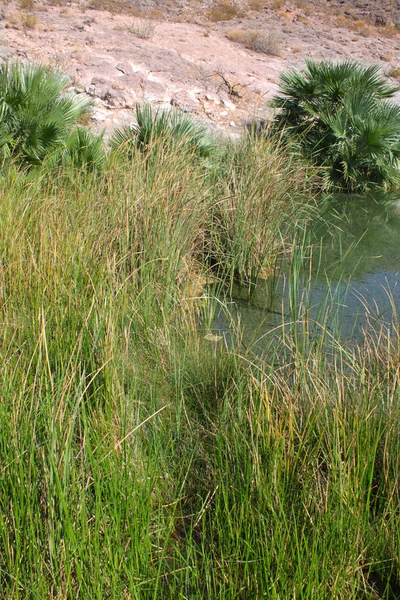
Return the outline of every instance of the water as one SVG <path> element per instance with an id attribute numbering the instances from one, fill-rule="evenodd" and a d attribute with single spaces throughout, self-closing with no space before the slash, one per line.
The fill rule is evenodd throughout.
<path id="1" fill-rule="evenodd" d="M 295 256 L 277 279 L 260 283 L 250 296 L 246 290 L 236 287 L 228 301 L 229 316 L 222 309 L 217 315 L 213 326 L 219 334 L 229 338 L 233 334 L 230 319 L 241 329 L 244 346 L 252 347 L 260 355 L 269 348 L 272 340 L 281 340 L 283 331 L 291 331 L 302 338 L 302 343 L 309 343 L 324 336 L 325 341 L 336 339 L 347 342 L 361 343 L 366 335 L 383 328 L 390 329 L 397 326 L 397 312 L 400 308 L 400 196 L 371 196 L 365 197 L 338 197 L 329 202 L 322 221 L 314 224 L 310 254 L 306 257 Z"/>

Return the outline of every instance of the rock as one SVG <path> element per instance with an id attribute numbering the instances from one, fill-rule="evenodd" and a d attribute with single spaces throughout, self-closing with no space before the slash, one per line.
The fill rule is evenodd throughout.
<path id="1" fill-rule="evenodd" d="M 108 106 L 116 108 L 125 108 L 129 106 L 125 97 L 120 91 L 113 88 L 112 83 L 108 82 L 102 78 L 94 77 L 92 80 L 90 85 L 85 88 L 86 93 L 93 97 L 97 97 L 104 101 Z"/>
<path id="2" fill-rule="evenodd" d="M 170 98 L 169 104 L 174 107 L 185 113 L 196 112 L 196 107 L 192 100 L 184 93 L 176 95 L 171 99 Z"/>
<path id="3" fill-rule="evenodd" d="M 167 91 L 165 87 L 161 84 L 154 81 L 148 80 L 144 82 L 144 90 L 143 97 L 145 101 L 150 102 L 170 101 L 170 95 Z"/>
<path id="4" fill-rule="evenodd" d="M 115 67 L 117 70 L 121 72 L 125 75 L 129 75 L 133 73 L 133 70 L 130 64 L 128 63 L 118 63 Z"/>
<path id="5" fill-rule="evenodd" d="M 0 57 L 4 59 L 8 57 L 12 54 L 12 52 L 10 48 L 6 46 L 0 45 Z"/>
<path id="6" fill-rule="evenodd" d="M 236 110 L 236 108 L 234 104 L 228 100 L 221 98 L 221 102 L 226 108 L 232 112 Z"/>
<path id="7" fill-rule="evenodd" d="M 122 76 L 120 78 L 118 81 L 124 88 L 134 92 L 135 95 L 139 94 L 142 92 L 144 85 L 144 79 L 142 73 L 136 73 L 132 72 L 131 74 Z"/>
<path id="8" fill-rule="evenodd" d="M 97 112 L 95 112 L 91 115 L 91 119 L 97 122 L 104 122 L 106 119 L 107 118 L 105 114 Z"/>

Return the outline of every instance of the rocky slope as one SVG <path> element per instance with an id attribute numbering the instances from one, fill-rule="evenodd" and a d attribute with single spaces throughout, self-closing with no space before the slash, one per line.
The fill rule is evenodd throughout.
<path id="1" fill-rule="evenodd" d="M 209 4 L 195 0 L 143 0 L 133 3 L 128 0 L 91 0 L 79 3 L 41 4 L 32 0 L 20 0 L 17 4 L 12 1 L 3 5 L 0 24 L 1 30 L 0 55 L 44 62 L 57 66 L 69 73 L 75 92 L 89 94 L 94 99 L 93 124 L 99 127 L 112 127 L 134 120 L 134 103 L 147 101 L 161 107 L 174 106 L 195 114 L 231 132 L 238 132 L 245 121 L 255 115 L 266 116 L 268 99 L 276 92 L 280 72 L 289 67 L 300 68 L 306 58 L 340 60 L 348 58 L 367 63 L 378 63 L 386 74 L 396 81 L 400 76 L 400 2 L 325 0 L 286 2 L 282 0 L 248 0 L 248 4 L 234 4 L 227 0 Z"/>

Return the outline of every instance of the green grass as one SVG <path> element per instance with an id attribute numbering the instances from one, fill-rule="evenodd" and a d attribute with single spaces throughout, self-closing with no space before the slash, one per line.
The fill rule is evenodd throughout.
<path id="1" fill-rule="evenodd" d="M 206 284 L 254 281 L 258 273 L 307 240 L 307 221 L 317 209 L 309 191 L 313 184 L 306 169 L 270 142 L 247 140 L 210 165 L 189 148 L 156 145 L 146 153 L 133 153 L 131 163 L 114 157 L 100 176 L 68 169 L 31 171 L 27 176 L 11 167 L 1 176 L 0 231 L 1 388 L 0 419 L 0 585 L 4 599 L 239 599 L 397 598 L 399 579 L 399 380 L 398 340 L 385 337 L 356 354 L 337 344 L 334 356 L 328 361 L 322 344 L 305 345 L 289 331 L 281 342 L 286 345 L 285 360 L 274 366 L 280 356 L 275 349 L 264 363 L 241 347 L 239 331 L 230 347 L 209 335 L 216 302 Z"/>

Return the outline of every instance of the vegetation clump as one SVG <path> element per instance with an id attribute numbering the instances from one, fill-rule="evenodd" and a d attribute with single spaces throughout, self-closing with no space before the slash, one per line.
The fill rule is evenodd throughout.
<path id="1" fill-rule="evenodd" d="M 131 157 L 134 150 L 147 151 L 153 145 L 159 144 L 161 139 L 167 147 L 173 145 L 185 145 L 192 150 L 199 156 L 206 157 L 216 152 L 217 145 L 213 137 L 206 127 L 196 122 L 191 118 L 177 111 L 169 111 L 157 109 L 154 113 L 150 104 L 136 104 L 136 123 L 116 130 L 111 137 L 110 146 L 115 151 L 121 151 Z"/>
<path id="2" fill-rule="evenodd" d="M 69 78 L 58 71 L 40 65 L 3 62 L 0 66 L 0 156 L 4 159 L 11 156 L 28 165 L 39 164 L 52 152 L 68 145 L 68 138 L 79 121 L 88 111 L 91 102 L 82 95 L 78 97 L 66 91 L 70 83 Z"/>
<path id="3" fill-rule="evenodd" d="M 316 164 L 323 167 L 327 182 L 337 188 L 350 192 L 356 192 L 376 187 L 390 187 L 400 185 L 400 106 L 389 100 L 396 90 L 380 73 L 377 66 L 365 66 L 349 61 L 338 63 L 308 61 L 303 72 L 289 71 L 281 76 L 279 93 L 273 100 L 272 105 L 280 110 L 275 119 L 276 128 L 288 139 L 297 142 L 306 156 Z"/>
<path id="4" fill-rule="evenodd" d="M 310 335 L 306 299 L 299 288 L 299 261 L 313 253 L 307 233 L 310 220 L 319 208 L 312 195 L 314 170 L 271 136 L 249 136 L 218 149 L 203 132 L 174 115 L 138 108 L 138 125 L 115 135 L 110 153 L 105 152 L 102 141 L 81 128 L 70 129 L 76 118 L 55 129 L 35 122 L 31 100 L 19 93 L 20 103 L 2 102 L 3 152 L 11 155 L 0 170 L 0 387 L 0 587 L 5 600 L 40 598 L 88 600 L 168 600 L 175 598 L 236 600 L 240 598 L 373 600 L 398 597 L 400 544 L 399 495 L 400 442 L 398 337 L 384 336 L 359 351 L 347 349 L 327 326 L 319 337 Z M 263 338 L 265 361 L 246 345 L 223 294 L 235 278 L 255 282 L 262 269 L 271 270 L 283 255 L 290 257 L 289 287 L 294 288 L 289 309 L 269 344 Z M 58 115 L 63 96 L 56 94 L 37 116 Z M 190 293 L 186 282 L 196 278 L 202 282 L 200 293 Z M 216 324 L 223 314 L 229 321 L 229 332 Z M 24 122 L 23 99 L 28 103 L 30 119 Z"/>

